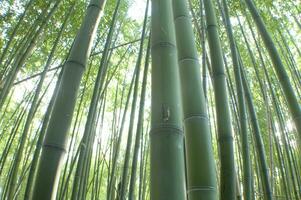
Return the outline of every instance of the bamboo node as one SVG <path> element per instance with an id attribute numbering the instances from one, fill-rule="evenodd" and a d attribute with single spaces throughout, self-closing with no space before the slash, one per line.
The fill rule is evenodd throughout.
<path id="1" fill-rule="evenodd" d="M 216 188 L 212 186 L 192 186 L 188 189 L 187 190 L 187 194 L 192 192 L 203 191 L 216 191 Z"/>
<path id="2" fill-rule="evenodd" d="M 43 147 L 47 148 L 51 148 L 59 150 L 64 152 L 65 154 L 67 152 L 66 148 L 63 147 L 58 144 L 52 143 L 45 143 L 44 142 Z"/>

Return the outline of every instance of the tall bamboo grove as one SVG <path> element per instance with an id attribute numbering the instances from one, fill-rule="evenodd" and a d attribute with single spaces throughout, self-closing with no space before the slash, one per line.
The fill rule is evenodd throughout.
<path id="1" fill-rule="evenodd" d="M 300 200 L 301 176 L 300 143 L 301 65 L 301 5 L 298 1 L 222 0 L 107 0 L 75 1 L 13 0 L 15 1 L 0 1 L 0 199 L 7 200 L 53 199 L 62 200 L 104 199 L 109 200 L 262 200 Z"/>

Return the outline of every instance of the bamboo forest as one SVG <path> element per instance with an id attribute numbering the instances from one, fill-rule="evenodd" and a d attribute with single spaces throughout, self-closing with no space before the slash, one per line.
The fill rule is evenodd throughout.
<path id="1" fill-rule="evenodd" d="M 254 200 L 301 200 L 301 0 L 295 0 L 0 0 L 0 200 Z"/>

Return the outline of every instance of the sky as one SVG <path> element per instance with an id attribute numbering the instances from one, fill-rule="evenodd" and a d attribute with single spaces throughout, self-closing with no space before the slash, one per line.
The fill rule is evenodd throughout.
<path id="1" fill-rule="evenodd" d="M 128 16 L 138 21 L 143 20 L 145 7 L 146 5 L 146 1 L 144 0 L 132 0 L 133 3 L 132 4 L 129 8 L 128 12 Z"/>

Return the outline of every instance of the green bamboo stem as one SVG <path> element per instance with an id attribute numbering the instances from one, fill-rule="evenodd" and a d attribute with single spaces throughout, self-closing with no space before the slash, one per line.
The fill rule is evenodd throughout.
<path id="1" fill-rule="evenodd" d="M 249 146 L 248 139 L 247 120 L 245 104 L 244 92 L 241 78 L 241 74 L 240 70 L 235 41 L 229 14 L 227 2 L 226 0 L 222 1 L 223 5 L 225 18 L 225 22 L 224 22 L 226 27 L 230 45 L 232 60 L 235 77 L 236 88 L 237 92 L 238 105 L 239 117 L 240 133 L 242 149 L 243 167 L 243 173 L 244 173 L 243 177 L 244 199 L 247 200 L 251 200 L 252 198 L 251 174 L 250 161 Z"/>
<path id="2" fill-rule="evenodd" d="M 248 84 L 245 76 L 243 70 L 241 74 L 245 92 L 247 104 L 248 106 L 251 124 L 253 129 L 257 152 L 259 157 L 261 171 L 260 175 L 261 174 L 263 181 L 265 196 L 266 199 L 272 200 L 272 194 L 270 182 L 269 177 L 268 169 L 265 152 L 261 135 L 257 117 L 252 98 Z"/>
<path id="3" fill-rule="evenodd" d="M 150 139 L 151 142 L 150 147 L 151 154 L 150 163 L 151 176 L 150 195 L 150 199 L 163 200 L 169 199 L 178 200 L 186 200 L 184 164 L 184 153 L 183 142 L 182 117 L 180 95 L 180 90 L 178 68 L 175 33 L 174 28 L 172 8 L 172 0 L 163 1 L 159 0 L 152 0 L 152 23 L 151 27 L 152 37 L 152 82 L 151 124 Z"/>
<path id="4" fill-rule="evenodd" d="M 106 2 L 102 0 L 92 0 L 89 5 L 87 10 L 87 14 L 79 31 L 77 38 L 74 43 L 68 59 L 64 67 L 64 72 L 62 76 L 62 81 L 55 101 L 51 118 L 49 123 L 49 127 L 47 131 L 42 149 L 41 155 L 34 187 L 33 200 L 44 199 L 55 199 L 58 182 L 59 178 L 61 162 L 66 148 L 67 134 L 72 118 L 72 114 L 74 109 L 77 93 L 82 75 L 92 46 L 92 42 L 95 35 L 96 29 L 99 22 L 102 10 Z"/>
<path id="5" fill-rule="evenodd" d="M 193 200 L 200 199 L 215 200 L 218 196 L 217 190 L 216 173 L 214 158 L 211 141 L 208 117 L 206 110 L 206 102 L 204 94 L 200 71 L 200 65 L 197 52 L 192 25 L 189 14 L 188 6 L 186 1 L 173 0 L 173 8 L 178 54 L 178 58 L 183 106 L 184 122 L 184 127 L 186 150 L 187 180 L 187 194 L 189 199 Z"/>
<path id="6" fill-rule="evenodd" d="M 124 162 L 121 179 L 120 196 L 121 200 L 125 199 L 127 191 L 128 183 L 128 176 L 130 157 L 132 145 L 133 130 L 134 122 L 136 114 L 136 107 L 138 95 L 138 89 L 140 78 L 140 71 L 143 54 L 144 43 L 144 39 L 146 34 L 147 16 L 148 8 L 148 0 L 147 3 L 144 18 L 143 26 L 141 36 L 141 40 L 139 48 L 139 51 L 136 63 L 135 71 L 136 75 L 134 86 L 133 98 L 132 101 L 129 125 L 128 136 L 126 146 L 126 150 L 124 158 Z M 133 199 L 133 189 L 129 194 L 129 199 Z"/>
<path id="7" fill-rule="evenodd" d="M 233 139 L 229 106 L 228 94 L 227 93 L 226 77 L 225 73 L 221 47 L 218 35 L 217 24 L 214 7 L 211 0 L 203 0 L 204 4 L 206 16 L 208 39 L 210 50 L 210 56 L 212 64 L 212 72 L 214 92 L 215 97 L 218 134 L 218 138 L 220 153 L 220 196 L 221 200 L 227 200 L 236 198 L 236 177 L 234 159 Z"/>
<path id="8" fill-rule="evenodd" d="M 19 147 L 19 150 L 15 158 L 14 162 L 16 163 L 13 170 L 10 184 L 9 189 L 10 187 L 8 199 L 12 199 L 15 192 L 15 189 L 19 167 L 23 155 L 23 151 L 26 144 L 26 142 L 30 128 L 31 123 L 34 117 L 34 114 L 36 110 L 38 101 L 40 97 L 40 95 L 44 81 L 46 77 L 46 73 L 52 61 L 53 57 L 61 36 L 65 27 L 67 21 L 73 8 L 73 6 L 72 5 L 62 25 L 56 40 L 54 43 L 53 47 L 46 63 L 44 67 L 44 70 L 42 74 L 36 89 L 35 92 L 28 115 L 27 115 Z"/>
<path id="9" fill-rule="evenodd" d="M 120 121 L 120 128 L 119 128 L 117 140 L 115 146 L 115 150 L 113 154 L 113 160 L 110 174 L 108 182 L 107 195 L 107 200 L 110 200 L 114 194 L 114 189 L 115 185 L 114 182 L 115 182 L 117 178 L 115 177 L 117 168 L 117 162 L 120 152 L 121 140 L 125 123 L 126 115 L 127 117 L 127 112 L 132 91 L 136 74 L 137 73 L 134 73 L 132 78 L 128 93 L 125 104 L 124 112 L 123 113 L 122 118 Z"/>
<path id="10" fill-rule="evenodd" d="M 83 177 L 84 168 L 86 168 L 85 160 L 87 159 L 89 149 L 91 148 L 91 140 L 93 141 L 94 136 L 92 129 L 96 119 L 96 114 L 98 103 L 100 96 L 100 89 L 102 88 L 107 67 L 107 61 L 110 57 L 108 48 L 109 49 L 111 45 L 113 35 L 115 28 L 117 18 L 117 14 L 120 6 L 120 0 L 119 0 L 116 5 L 113 16 L 110 29 L 107 37 L 104 49 L 104 53 L 102 55 L 100 66 L 96 78 L 91 101 L 89 108 L 87 120 L 85 125 L 85 129 L 83 137 L 81 142 L 79 159 L 77 165 L 75 179 L 73 184 L 72 199 L 77 200 L 75 199 L 80 199 L 81 194 L 81 187 L 85 187 L 82 181 L 86 181 L 85 175 Z"/>

